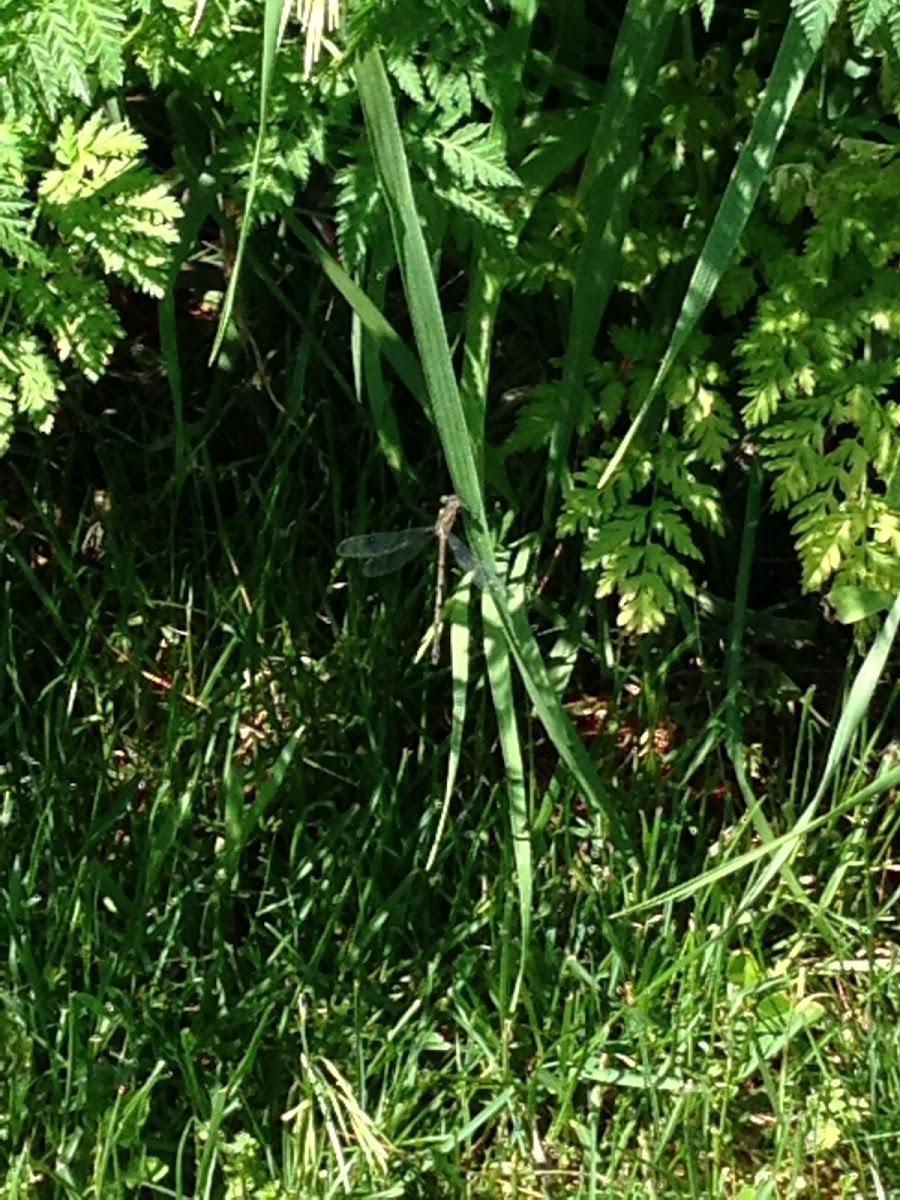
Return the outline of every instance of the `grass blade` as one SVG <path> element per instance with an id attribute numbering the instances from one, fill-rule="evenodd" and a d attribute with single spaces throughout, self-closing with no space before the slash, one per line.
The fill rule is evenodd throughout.
<path id="1" fill-rule="evenodd" d="M 761 801 L 755 796 L 746 771 L 746 751 L 738 704 L 741 693 L 741 652 L 745 633 L 752 564 L 760 513 L 763 475 L 760 464 L 755 460 L 750 464 L 749 483 L 733 613 L 727 651 L 727 691 L 725 705 L 726 733 L 725 744 L 739 787 L 747 805 L 747 813 L 764 847 L 774 844 L 776 835 L 763 810 Z M 790 864 L 782 860 L 782 874 L 797 904 L 809 906 L 808 897 Z M 825 924 L 822 931 L 833 938 L 833 931 Z"/>
<path id="2" fill-rule="evenodd" d="M 371 50 L 357 63 L 356 74 L 368 132 L 391 223 L 394 242 L 432 412 L 455 489 L 477 527 L 486 525 L 483 498 L 472 442 L 460 400 L 438 294 L 420 218 L 415 207 L 407 160 L 385 69 L 378 50 Z"/>
<path id="3" fill-rule="evenodd" d="M 598 491 L 604 488 L 618 469 L 652 406 L 671 367 L 707 307 L 736 248 L 766 177 L 794 106 L 818 52 L 808 41 L 799 22 L 792 17 L 781 43 L 774 66 L 747 142 L 743 147 L 693 273 L 668 347 L 646 398 L 597 484 Z"/>
<path id="4" fill-rule="evenodd" d="M 269 101 L 283 6 L 281 0 L 265 0 L 260 80 L 259 120 L 252 164 L 249 174 L 246 196 L 234 262 L 224 298 L 216 336 L 210 355 L 210 362 L 214 361 L 219 352 L 231 322 L 241 267 L 251 227 L 256 195 L 258 189 L 263 147 L 268 115 Z"/>
<path id="5" fill-rule="evenodd" d="M 427 394 L 420 366 L 415 356 L 378 307 L 335 257 L 301 223 L 290 215 L 285 218 L 287 225 L 310 253 L 331 283 L 348 304 L 379 350 L 390 363 L 406 387 L 426 408 Z"/>
<path id="6" fill-rule="evenodd" d="M 608 814 L 610 833 L 622 850 L 627 843 L 620 817 L 613 810 L 595 768 L 570 723 L 553 688 L 522 605 L 511 605 L 504 584 L 493 568 L 493 546 L 487 529 L 483 496 L 473 443 L 457 388 L 444 322 L 421 222 L 414 203 L 408 165 L 387 77 L 379 52 L 373 48 L 356 65 L 357 80 L 376 167 L 388 208 L 403 282 L 433 413 L 455 489 L 466 509 L 470 544 L 485 570 L 485 583 L 496 606 L 498 619 L 539 719 L 584 792 L 586 802 Z"/>
<path id="7" fill-rule="evenodd" d="M 521 939 L 518 970 L 506 1014 L 511 1019 L 516 1012 L 526 967 L 530 937 L 534 887 L 534 877 L 530 822 L 526 791 L 524 766 L 519 734 L 509 658 L 496 605 L 488 591 L 483 596 L 482 610 L 487 667 L 505 767 L 507 797 L 512 844 L 519 902 L 520 935 Z"/>
<path id="8" fill-rule="evenodd" d="M 769 842 L 721 863 L 691 880 L 650 899 L 631 906 L 616 915 L 632 914 L 690 898 L 766 858 L 770 860 L 744 896 L 740 908 L 745 912 L 765 892 L 774 878 L 795 853 L 802 837 L 833 819 L 843 811 L 851 811 L 865 794 L 880 794 L 897 776 L 897 770 L 887 772 L 867 787 L 836 804 L 820 818 L 815 815 L 840 763 L 846 755 L 853 737 L 869 707 L 878 681 L 883 673 L 900 624 L 900 596 L 898 596 L 856 677 L 838 723 L 821 780 L 812 799 L 790 830 Z"/>
<path id="9" fill-rule="evenodd" d="M 434 838 L 426 863 L 426 871 L 430 872 L 434 865 L 449 815 L 450 806 L 460 765 L 468 695 L 471 632 L 468 617 L 471 606 L 471 581 L 464 579 L 455 590 L 447 605 L 446 620 L 450 630 L 452 681 L 452 710 L 447 771 L 441 812 Z"/>

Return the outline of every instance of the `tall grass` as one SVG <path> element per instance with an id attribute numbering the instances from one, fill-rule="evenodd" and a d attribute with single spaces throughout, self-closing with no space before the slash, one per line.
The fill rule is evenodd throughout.
<path id="1" fill-rule="evenodd" d="M 1 611 L 5 673 L 3 1103 L 6 1188 L 10 1195 L 304 1195 L 677 1195 L 778 1195 L 805 1186 L 818 1195 L 891 1194 L 898 1113 L 894 923 L 897 764 L 875 760 L 886 736 L 858 706 L 874 660 L 861 669 L 831 743 L 808 702 L 789 717 L 797 761 L 764 757 L 752 783 L 774 837 L 760 842 L 725 765 L 713 754 L 698 771 L 691 739 L 659 753 L 639 735 L 697 719 L 687 700 L 660 714 L 649 670 L 631 702 L 632 664 L 614 670 L 609 718 L 590 746 L 616 803 L 629 806 L 638 832 L 633 865 L 627 867 L 570 781 L 541 803 L 554 758 L 538 723 L 519 718 L 523 789 L 533 815 L 530 951 L 521 980 L 521 863 L 508 836 L 510 789 L 493 744 L 503 677 L 482 690 L 471 665 L 465 735 L 457 741 L 443 671 L 432 677 L 413 662 L 426 590 L 387 583 L 365 594 L 335 574 L 332 535 L 303 505 L 316 460 L 299 433 L 277 466 L 252 465 L 245 499 L 224 513 L 222 480 L 202 482 L 170 558 L 167 513 L 159 512 L 135 538 L 134 512 L 113 502 L 101 562 L 80 562 L 80 527 L 66 536 L 35 490 L 26 528 L 3 547 L 17 562 Z M 136 462 L 122 443 L 106 464 L 113 497 L 166 470 L 167 452 Z M 777 859 L 788 854 L 806 900 L 800 904 Z M 457 758 L 456 788 L 444 795 L 449 756 Z M 810 909 L 824 912 L 835 941 L 819 930 Z M 298 565 L 289 577 L 271 571 L 274 558 Z M 35 545 L 53 559 L 31 565 Z"/>

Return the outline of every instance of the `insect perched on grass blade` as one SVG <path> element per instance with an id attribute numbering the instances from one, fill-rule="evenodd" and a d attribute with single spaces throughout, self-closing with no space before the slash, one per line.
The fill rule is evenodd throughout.
<path id="1" fill-rule="evenodd" d="M 363 573 L 369 577 L 377 577 L 391 573 L 412 560 L 436 538 L 438 548 L 438 558 L 433 629 L 432 661 L 436 666 L 439 661 L 446 585 L 447 550 L 448 546 L 464 572 L 477 572 L 477 564 L 470 550 L 451 530 L 463 504 L 457 496 L 451 495 L 443 499 L 441 510 L 434 524 L 397 531 L 363 534 L 344 539 L 337 547 L 338 554 L 344 557 L 364 559 Z"/>

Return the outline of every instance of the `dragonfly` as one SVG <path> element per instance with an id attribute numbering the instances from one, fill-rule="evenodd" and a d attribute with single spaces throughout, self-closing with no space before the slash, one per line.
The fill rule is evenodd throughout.
<path id="1" fill-rule="evenodd" d="M 338 554 L 344 557 L 365 560 L 362 573 L 368 577 L 380 577 L 394 572 L 417 556 L 423 549 L 437 540 L 437 575 L 433 623 L 432 664 L 439 664 L 446 589 L 447 561 L 448 546 L 463 571 L 477 573 L 477 563 L 469 548 L 452 531 L 463 502 L 454 494 L 443 498 L 440 512 L 434 524 L 388 532 L 374 532 L 350 537 L 341 541 L 337 547 Z"/>

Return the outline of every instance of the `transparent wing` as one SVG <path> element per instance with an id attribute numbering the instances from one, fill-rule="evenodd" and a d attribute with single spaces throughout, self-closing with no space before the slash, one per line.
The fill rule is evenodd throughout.
<path id="1" fill-rule="evenodd" d="M 451 534 L 447 540 L 458 564 L 464 573 L 472 573 L 476 584 L 483 578 L 483 572 L 479 562 L 465 543 L 455 535 Z"/>
<path id="2" fill-rule="evenodd" d="M 338 554 L 344 557 L 366 559 L 362 572 L 371 578 L 391 573 L 413 559 L 434 537 L 432 526 L 424 526 L 405 530 L 358 535 L 343 540 L 337 547 Z"/>

